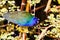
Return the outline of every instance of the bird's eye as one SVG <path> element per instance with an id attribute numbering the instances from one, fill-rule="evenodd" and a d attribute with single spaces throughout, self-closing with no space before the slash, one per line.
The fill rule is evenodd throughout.
<path id="1" fill-rule="evenodd" d="M 39 21 L 36 22 L 39 23 Z"/>

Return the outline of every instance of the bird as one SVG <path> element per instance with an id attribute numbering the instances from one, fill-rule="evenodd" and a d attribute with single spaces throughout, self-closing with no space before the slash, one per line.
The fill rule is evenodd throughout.
<path id="1" fill-rule="evenodd" d="M 17 11 L 13 12 L 8 12 L 3 15 L 3 19 L 4 18 L 10 22 L 14 23 L 20 26 L 26 26 L 31 27 L 35 25 L 37 25 L 39 19 L 31 14 L 31 13 L 24 11 Z"/>

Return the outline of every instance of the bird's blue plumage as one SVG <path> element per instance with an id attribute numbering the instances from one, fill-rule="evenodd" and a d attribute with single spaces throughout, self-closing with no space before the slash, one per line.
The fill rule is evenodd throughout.
<path id="1" fill-rule="evenodd" d="M 7 13 L 2 16 L 9 21 L 19 25 L 20 26 L 33 26 L 37 24 L 38 18 L 37 18 L 33 16 L 29 13 L 24 11 L 20 12 L 21 11 L 17 12 L 18 11 L 11 13 Z"/>

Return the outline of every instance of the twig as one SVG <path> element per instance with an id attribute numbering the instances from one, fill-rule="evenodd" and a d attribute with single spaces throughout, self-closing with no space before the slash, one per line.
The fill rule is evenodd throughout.
<path id="1" fill-rule="evenodd" d="M 29 12 L 30 8 L 30 3 L 27 2 L 26 8 L 26 12 Z"/>
<path id="2" fill-rule="evenodd" d="M 7 24 L 5 25 L 0 25 L 0 27 L 4 27 L 8 25 Z"/>
<path id="3" fill-rule="evenodd" d="M 55 25 L 51 25 L 49 26 L 43 30 L 41 34 L 38 36 L 40 38 L 37 40 L 40 40 L 44 37 L 46 32 L 47 32 L 48 28 L 52 27 L 53 26 Z"/>
<path id="4" fill-rule="evenodd" d="M 60 6 L 56 6 L 56 8 L 60 8 Z"/>
<path id="5" fill-rule="evenodd" d="M 44 11 L 47 13 L 47 12 L 50 8 L 50 7 L 52 0 L 48 0 L 48 1 L 47 5 Z"/>
<path id="6" fill-rule="evenodd" d="M 22 0 L 21 7 L 21 11 L 23 11 L 25 6 L 26 0 Z"/>
<path id="7" fill-rule="evenodd" d="M 26 40 L 26 33 L 23 33 L 23 37 L 22 40 Z"/>
<path id="8" fill-rule="evenodd" d="M 40 6 L 36 8 L 35 7 L 35 11 L 36 11 L 46 6 L 47 5 L 44 5 Z M 34 12 L 34 8 L 33 10 L 30 12 Z"/>

